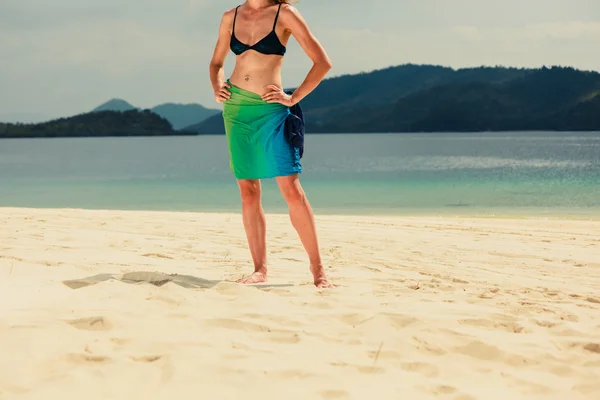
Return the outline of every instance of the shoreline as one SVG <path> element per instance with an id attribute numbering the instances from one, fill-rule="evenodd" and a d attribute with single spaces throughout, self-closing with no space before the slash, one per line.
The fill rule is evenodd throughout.
<path id="1" fill-rule="evenodd" d="M 427 134 L 436 135 L 442 134 L 453 135 L 480 135 L 501 134 L 524 133 L 561 133 L 574 135 L 579 134 L 600 134 L 600 129 L 582 130 L 567 129 L 563 130 L 534 129 L 530 130 L 518 129 L 520 130 L 500 130 L 496 131 L 488 130 L 478 130 L 468 131 L 462 130 L 458 131 L 397 131 L 399 132 L 375 131 L 369 132 L 319 131 L 307 132 L 307 135 L 429 135 Z M 161 138 L 170 137 L 225 136 L 225 132 L 209 133 L 202 133 L 187 131 L 177 131 L 174 133 L 158 134 L 122 135 L 117 134 L 101 135 L 85 135 L 63 136 L 0 136 L 0 140 L 46 139 L 69 139 L 114 138 L 149 138 L 156 137 Z"/>
<path id="2" fill-rule="evenodd" d="M 346 217 L 357 218 L 392 218 L 396 219 L 427 218 L 472 219 L 527 220 L 552 220 L 600 222 L 600 208 L 594 213 L 582 213 L 566 212 L 529 214 L 519 213 L 499 213 L 495 214 L 490 211 L 486 213 L 453 213 L 444 209 L 433 212 L 422 209 L 408 211 L 404 213 L 400 212 L 361 212 L 353 210 L 346 210 L 336 213 L 326 210 L 321 211 L 315 208 L 314 211 L 315 217 L 337 217 L 342 218 Z M 0 210 L 26 210 L 104 212 L 149 213 L 166 214 L 164 213 L 191 214 L 241 215 L 241 210 L 192 210 L 186 209 L 178 210 L 156 209 L 97 208 L 65 207 L 26 207 L 0 206 Z M 264 213 L 268 216 L 288 216 L 287 210 L 270 211 L 266 208 Z"/>

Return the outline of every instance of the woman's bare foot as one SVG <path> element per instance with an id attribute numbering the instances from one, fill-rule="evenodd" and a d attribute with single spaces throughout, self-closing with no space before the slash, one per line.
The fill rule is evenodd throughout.
<path id="1" fill-rule="evenodd" d="M 324 269 L 322 265 L 311 265 L 310 269 L 313 275 L 314 279 L 314 283 L 317 288 L 334 288 L 335 286 L 329 281 L 327 277 Z"/>
<path id="2" fill-rule="evenodd" d="M 260 271 L 256 271 L 250 275 L 237 281 L 237 283 L 244 284 L 251 284 L 262 283 L 267 282 L 267 274 L 266 270 L 258 270 Z"/>
<path id="3" fill-rule="evenodd" d="M 327 278 L 324 278 L 317 281 L 316 279 L 314 283 L 317 288 L 327 288 L 325 289 L 333 288 L 336 286 L 330 282 L 329 282 Z"/>

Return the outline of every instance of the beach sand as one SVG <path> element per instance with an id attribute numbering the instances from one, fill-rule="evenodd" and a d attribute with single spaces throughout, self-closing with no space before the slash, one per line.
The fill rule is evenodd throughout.
<path id="1" fill-rule="evenodd" d="M 244 286 L 229 282 L 252 271 L 240 215 L 229 214 L 62 210 L 0 208 L 0 399 L 390 399 L 600 399 L 600 221 L 425 217 L 317 217 L 321 246 L 331 280 L 340 286 L 333 290 L 317 290 L 312 286 L 306 256 L 286 215 L 268 215 L 270 285 Z"/>

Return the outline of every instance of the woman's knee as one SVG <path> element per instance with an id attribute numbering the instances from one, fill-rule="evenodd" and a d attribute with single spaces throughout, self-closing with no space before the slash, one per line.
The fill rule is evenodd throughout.
<path id="1" fill-rule="evenodd" d="M 302 188 L 299 183 L 295 182 L 294 184 L 286 185 L 280 189 L 285 200 L 288 204 L 292 204 L 303 203 L 306 201 L 306 196 Z"/>
<path id="2" fill-rule="evenodd" d="M 239 186 L 241 199 L 244 204 L 253 204 L 260 201 L 261 193 L 261 187 L 259 181 L 240 181 Z"/>

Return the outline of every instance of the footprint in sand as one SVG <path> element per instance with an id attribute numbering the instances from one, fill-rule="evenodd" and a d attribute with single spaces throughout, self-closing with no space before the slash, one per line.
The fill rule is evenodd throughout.
<path id="1" fill-rule="evenodd" d="M 162 355 L 146 355 L 144 356 L 132 356 L 130 357 L 133 361 L 138 362 L 151 363 L 160 360 L 162 357 Z"/>
<path id="2" fill-rule="evenodd" d="M 347 399 L 351 398 L 349 393 L 347 391 L 341 390 L 324 390 L 326 391 L 322 391 L 318 394 L 320 394 L 321 398 L 329 400 Z"/>
<path id="3" fill-rule="evenodd" d="M 88 354 L 72 353 L 66 356 L 66 357 L 69 362 L 78 363 L 102 363 L 107 361 L 111 361 L 109 357 L 89 354 Z"/>
<path id="4" fill-rule="evenodd" d="M 453 283 L 468 284 L 471 282 L 464 280 L 456 278 L 453 278 L 452 281 Z"/>
<path id="5" fill-rule="evenodd" d="M 113 343 L 118 347 L 120 347 L 124 346 L 128 344 L 132 341 L 131 339 L 114 337 L 109 340 Z"/>
<path id="6" fill-rule="evenodd" d="M 313 378 L 318 375 L 300 370 L 277 370 L 275 371 L 265 371 L 269 377 L 273 377 L 277 379 L 282 379 L 301 380 L 311 378 Z"/>
<path id="7" fill-rule="evenodd" d="M 383 373 L 385 370 L 383 368 L 375 366 L 355 366 L 356 369 L 359 373 L 364 374 L 376 374 Z"/>
<path id="8" fill-rule="evenodd" d="M 527 333 L 531 331 L 515 322 L 511 321 L 495 321 L 490 319 L 478 318 L 469 318 L 467 319 L 463 319 L 458 321 L 459 324 L 499 330 L 505 331 L 511 333 Z"/>
<path id="9" fill-rule="evenodd" d="M 548 328 L 553 328 L 553 327 L 558 325 L 558 323 L 553 322 L 549 321 L 539 320 L 533 320 L 533 322 L 537 325 L 541 327 Z"/>
<path id="10" fill-rule="evenodd" d="M 4 384 L 4 390 L 0 388 L 0 400 L 6 399 L 2 396 L 9 393 L 16 394 L 24 394 L 29 393 L 30 389 L 23 387 L 11 384 Z M 5 398 L 8 399 L 8 397 Z"/>
<path id="11" fill-rule="evenodd" d="M 489 345 L 479 341 L 473 341 L 464 346 L 456 347 L 454 350 L 455 352 L 481 360 L 488 361 L 494 360 L 498 359 L 502 357 L 502 353 L 500 349 L 492 345 Z"/>
<path id="12" fill-rule="evenodd" d="M 140 363 L 152 364 L 156 363 L 156 364 L 161 372 L 160 381 L 161 384 L 165 384 L 173 378 L 174 372 L 173 364 L 168 356 L 166 357 L 162 355 L 154 354 L 155 355 L 149 354 L 151 355 L 133 356 L 128 357 L 133 361 Z"/>
<path id="13" fill-rule="evenodd" d="M 300 342 L 301 340 L 300 335 L 296 333 L 277 333 L 265 340 L 268 342 L 276 343 L 281 344 L 296 344 Z"/>
<path id="14" fill-rule="evenodd" d="M 83 318 L 67 321 L 67 323 L 75 328 L 80 330 L 95 331 L 106 331 L 112 329 L 113 325 L 106 318 L 102 317 L 92 317 L 88 318 Z"/>
<path id="15" fill-rule="evenodd" d="M 405 371 L 418 373 L 428 378 L 436 378 L 439 374 L 439 369 L 433 364 L 421 362 L 404 362 L 399 364 L 400 368 Z"/>
<path id="16" fill-rule="evenodd" d="M 173 257 L 164 254 L 156 253 L 146 253 L 141 255 L 145 257 L 156 258 L 169 259 L 173 259 Z"/>
<path id="17" fill-rule="evenodd" d="M 461 394 L 454 398 L 453 400 L 476 400 L 475 398 L 469 395 Z"/>
<path id="18" fill-rule="evenodd" d="M 442 356 L 448 353 L 448 352 L 440 347 L 421 338 L 413 336 L 413 340 L 415 343 L 415 347 L 419 352 L 427 355 Z"/>
<path id="19" fill-rule="evenodd" d="M 586 343 L 574 342 L 569 346 L 573 347 L 577 347 L 582 348 L 582 349 L 592 353 L 600 354 L 600 343 L 592 343 L 594 342 Z"/>
<path id="20" fill-rule="evenodd" d="M 435 395 L 447 395 L 454 394 L 457 390 L 455 387 L 447 385 L 433 385 L 435 386 L 425 387 L 420 387 L 418 388 L 428 393 Z"/>
<path id="21" fill-rule="evenodd" d="M 241 331 L 248 332 L 292 332 L 292 331 L 277 329 L 272 329 L 267 326 L 250 322 L 244 321 L 240 319 L 224 318 L 212 318 L 204 321 L 205 326 L 212 328 L 217 328 Z"/>

